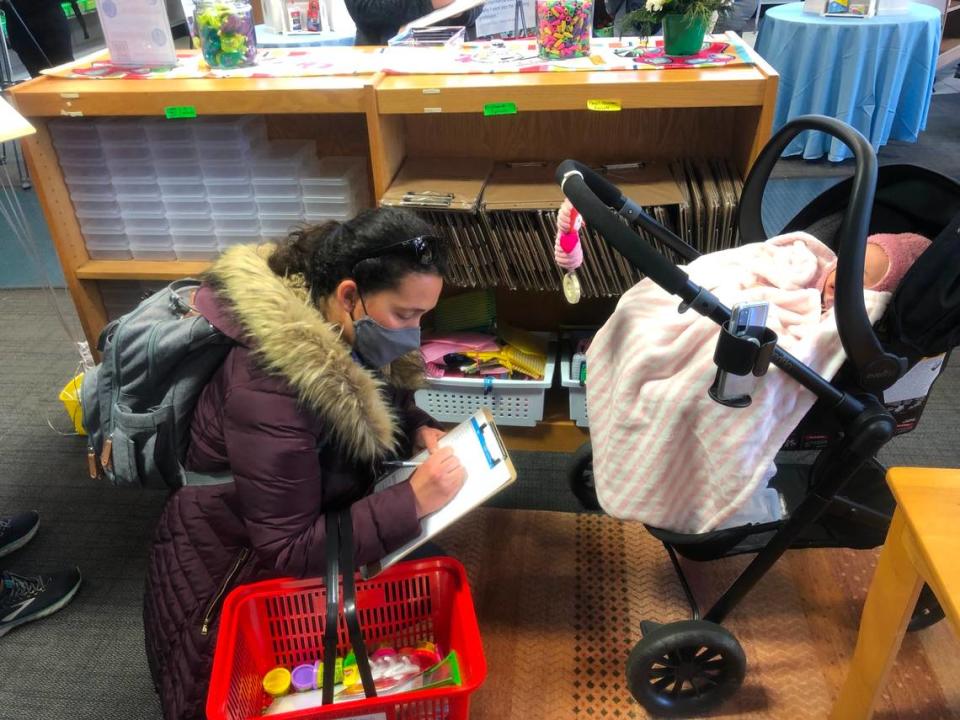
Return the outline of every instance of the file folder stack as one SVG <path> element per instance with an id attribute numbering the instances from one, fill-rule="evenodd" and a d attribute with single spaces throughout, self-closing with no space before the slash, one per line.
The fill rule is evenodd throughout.
<path id="1" fill-rule="evenodd" d="M 557 211 L 564 198 L 553 177 L 554 163 L 522 163 L 498 164 L 473 158 L 453 159 L 410 158 L 403 166 L 380 204 L 413 209 L 431 223 L 449 243 L 450 259 L 449 282 L 465 288 L 504 288 L 532 291 L 560 291 L 563 272 L 553 261 Z M 742 183 L 734 167 L 726 160 L 684 159 L 668 163 L 632 163 L 599 168 L 611 181 L 655 219 L 702 253 L 713 252 L 737 245 L 736 210 Z M 605 297 L 621 295 L 643 277 L 603 237 L 589 227 L 581 232 L 585 261 L 577 272 L 584 297 Z M 674 251 L 640 230 L 657 249 L 679 265 L 687 262 Z"/>

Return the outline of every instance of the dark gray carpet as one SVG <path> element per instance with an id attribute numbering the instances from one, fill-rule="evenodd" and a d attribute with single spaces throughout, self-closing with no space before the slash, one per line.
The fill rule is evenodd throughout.
<path id="1" fill-rule="evenodd" d="M 79 437 L 58 435 L 47 423 L 65 433 L 70 423 L 55 396 L 75 369 L 78 360 L 53 311 L 47 294 L 36 290 L 0 290 L 0 356 L 5 360 L 0 379 L 0 511 L 33 508 L 42 513 L 42 528 L 30 546 L 0 561 L 10 570 L 51 570 L 71 563 L 81 566 L 85 582 L 72 604 L 55 616 L 15 630 L 0 640 L 0 720 L 39 718 L 46 720 L 153 720 L 160 715 L 149 678 L 142 646 L 141 609 L 142 578 L 151 531 L 164 501 L 163 493 L 117 490 L 86 478 L 84 444 Z M 952 367 L 940 381 L 920 429 L 892 444 L 883 458 L 889 463 L 960 467 L 960 452 L 955 429 L 960 421 L 960 368 Z M 516 453 L 520 481 L 496 499 L 495 506 L 570 511 L 577 508 L 564 479 L 567 455 L 550 453 Z"/>

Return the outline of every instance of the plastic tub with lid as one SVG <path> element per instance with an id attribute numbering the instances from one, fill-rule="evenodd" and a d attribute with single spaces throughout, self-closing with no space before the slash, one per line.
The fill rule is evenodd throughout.
<path id="1" fill-rule="evenodd" d="M 192 141 L 187 142 L 171 141 L 158 141 L 149 143 L 149 151 L 152 156 L 158 160 L 181 161 L 187 161 L 198 162 L 198 157 L 196 147 Z"/>
<path id="2" fill-rule="evenodd" d="M 108 180 L 99 182 L 82 183 L 66 182 L 72 201 L 111 201 L 116 199 L 117 194 L 111 182 Z"/>
<path id="3" fill-rule="evenodd" d="M 149 120 L 144 122 L 144 129 L 147 140 L 152 144 L 157 143 L 175 142 L 180 143 L 184 142 L 194 144 L 193 123 L 183 122 L 173 122 L 165 120 Z"/>
<path id="4" fill-rule="evenodd" d="M 247 115 L 234 117 L 203 118 L 193 124 L 193 133 L 199 147 L 205 143 L 213 142 L 226 143 L 230 142 L 245 145 L 260 141 L 266 137 L 266 125 L 263 116 Z"/>
<path id="5" fill-rule="evenodd" d="M 297 180 L 301 174 L 308 161 L 315 156 L 315 143 L 311 141 L 284 140 L 271 142 L 265 146 L 259 147 L 250 157 L 251 173 L 255 181 L 269 181 L 274 179 L 285 180 Z"/>
<path id="6" fill-rule="evenodd" d="M 92 163 L 101 164 L 105 162 L 105 155 L 100 145 L 93 143 L 76 143 L 78 144 L 56 145 L 56 152 L 60 162 L 81 164 L 86 163 Z"/>
<path id="7" fill-rule="evenodd" d="M 210 206 L 206 198 L 172 198 L 167 196 L 163 198 L 163 202 L 168 214 L 172 216 L 189 217 L 210 217 Z"/>
<path id="8" fill-rule="evenodd" d="M 139 218 L 163 218 L 166 214 L 166 208 L 159 198 L 151 199 L 120 197 L 117 202 L 124 218 L 132 217 Z"/>
<path id="9" fill-rule="evenodd" d="M 253 185 L 248 177 L 244 178 L 240 178 L 238 182 L 230 180 L 217 180 L 209 178 L 205 176 L 204 180 L 207 196 L 212 199 L 247 199 L 252 205 L 254 197 Z"/>
<path id="10" fill-rule="evenodd" d="M 144 143 L 124 143 L 120 144 L 104 145 L 104 154 L 107 164 L 112 167 L 116 163 L 125 163 L 136 162 L 148 164 L 152 163 L 152 158 L 149 147 Z"/>
<path id="11" fill-rule="evenodd" d="M 235 245 L 250 244 L 259 244 L 263 239 L 259 234 L 259 224 L 256 229 L 246 229 L 230 230 L 218 228 L 216 233 L 219 247 L 221 251 L 227 248 Z"/>
<path id="12" fill-rule="evenodd" d="M 111 170 L 105 163 L 77 162 L 73 162 L 61 161 L 61 167 L 66 182 L 72 184 L 100 184 L 104 182 L 109 182 L 111 178 Z"/>
<path id="13" fill-rule="evenodd" d="M 115 217 L 105 218 L 80 218 L 81 231 L 85 238 L 88 234 L 111 233 L 123 233 L 125 230 L 125 225 L 123 219 L 119 215 Z"/>
<path id="14" fill-rule="evenodd" d="M 184 182 L 167 179 L 163 179 L 159 184 L 161 195 L 164 200 L 202 200 L 206 198 L 206 188 L 205 184 L 196 182 Z"/>
<path id="15" fill-rule="evenodd" d="M 157 177 L 161 184 L 171 184 L 183 182 L 196 183 L 202 183 L 203 177 L 199 162 L 188 160 L 156 160 L 154 165 Z"/>
<path id="16" fill-rule="evenodd" d="M 115 192 L 118 199 L 139 200 L 147 200 L 160 202 L 162 197 L 160 187 L 155 179 L 150 181 L 141 181 L 117 182 L 114 186 Z"/>
<path id="17" fill-rule="evenodd" d="M 73 202 L 75 213 L 78 218 L 115 218 L 120 216 L 120 207 L 115 199 L 99 200 L 78 200 L 74 199 Z"/>
<path id="18" fill-rule="evenodd" d="M 286 179 L 254 179 L 253 184 L 254 193 L 257 199 L 282 199 L 292 200 L 301 198 L 300 185 L 296 178 Z"/>
<path id="19" fill-rule="evenodd" d="M 213 221 L 209 215 L 205 216 L 182 215 L 168 214 L 168 220 L 171 231 L 175 234 L 203 234 L 214 235 L 214 226 Z"/>
<path id="20" fill-rule="evenodd" d="M 128 182 L 135 182 L 148 183 L 157 181 L 157 176 L 152 164 L 135 161 L 131 162 L 121 161 L 112 161 L 109 165 L 109 174 L 115 185 L 117 185 Z"/>
<path id="21" fill-rule="evenodd" d="M 96 121 L 97 128 L 100 140 L 104 145 L 112 144 L 147 143 L 146 127 L 147 123 L 142 119 L 115 118 L 117 119 L 100 119 Z"/>
<path id="22" fill-rule="evenodd" d="M 305 168 L 305 175 L 299 179 L 304 199 L 309 198 L 349 197 L 366 185 L 367 161 L 362 157 L 327 157 Z"/>
<path id="23" fill-rule="evenodd" d="M 271 199 L 257 197 L 256 204 L 261 216 L 273 216 L 277 215 L 284 216 L 291 215 L 298 216 L 302 216 L 303 212 L 303 206 L 299 198 Z"/>

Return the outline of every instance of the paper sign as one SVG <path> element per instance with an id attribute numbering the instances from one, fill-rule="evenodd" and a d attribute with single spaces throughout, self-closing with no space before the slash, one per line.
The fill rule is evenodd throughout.
<path id="1" fill-rule="evenodd" d="M 171 106 L 165 108 L 165 115 L 166 119 L 191 119 L 197 117 L 197 112 L 194 106 Z"/>
<path id="2" fill-rule="evenodd" d="M 476 32 L 478 38 L 507 34 L 512 35 L 515 29 L 515 25 L 521 25 L 517 28 L 522 38 L 526 33 L 526 29 L 532 29 L 536 27 L 536 13 L 535 0 L 522 0 L 523 12 L 523 22 L 520 22 L 520 18 L 517 13 L 517 0 L 486 0 L 483 7 L 483 11 L 476 22 Z"/>
<path id="3" fill-rule="evenodd" d="M 489 103 L 484 105 L 484 116 L 488 116 L 510 115 L 517 114 L 517 108 L 515 103 L 511 102 L 503 102 L 499 103 Z"/>
<path id="4" fill-rule="evenodd" d="M 614 112 L 621 111 L 621 104 L 619 100 L 605 100 L 594 99 L 586 101 L 588 110 L 602 112 Z"/>
<path id="5" fill-rule="evenodd" d="M 112 63 L 121 66 L 150 67 L 172 67 L 178 64 L 165 3 L 154 0 L 96 0 L 98 15 Z"/>

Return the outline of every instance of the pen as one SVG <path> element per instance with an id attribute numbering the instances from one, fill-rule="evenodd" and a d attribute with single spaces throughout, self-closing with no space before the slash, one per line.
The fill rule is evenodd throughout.
<path id="1" fill-rule="evenodd" d="M 402 461 L 386 461 L 382 464 L 392 467 L 407 468 L 415 468 L 420 466 L 423 463 L 410 460 L 404 460 Z"/>

